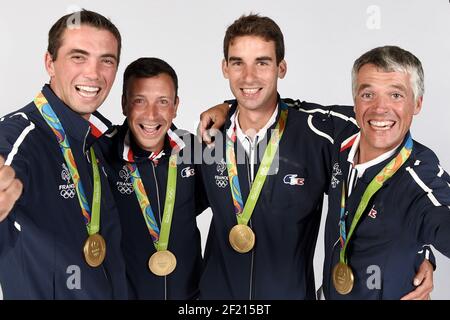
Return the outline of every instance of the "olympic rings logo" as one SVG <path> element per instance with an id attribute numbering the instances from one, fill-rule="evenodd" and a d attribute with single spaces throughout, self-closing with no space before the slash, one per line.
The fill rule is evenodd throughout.
<path id="1" fill-rule="evenodd" d="M 225 188 L 228 184 L 228 180 L 224 179 L 217 179 L 216 177 L 216 185 L 221 188 Z"/>
<path id="2" fill-rule="evenodd" d="M 125 194 L 130 195 L 134 190 L 132 185 L 130 184 L 121 184 L 117 185 L 117 187 L 118 191 L 122 194 Z"/>
<path id="3" fill-rule="evenodd" d="M 75 194 L 75 189 L 73 188 L 67 188 L 69 189 L 64 189 L 60 191 L 60 195 L 65 199 L 74 198 Z"/>

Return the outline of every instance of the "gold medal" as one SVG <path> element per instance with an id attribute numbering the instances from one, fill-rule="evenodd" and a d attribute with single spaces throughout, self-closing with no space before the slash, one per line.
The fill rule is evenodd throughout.
<path id="1" fill-rule="evenodd" d="M 250 251 L 254 247 L 255 241 L 255 235 L 251 228 L 246 225 L 238 224 L 233 227 L 230 231 L 229 236 L 229 241 L 231 245 L 234 250 L 240 253 L 246 253 Z"/>
<path id="2" fill-rule="evenodd" d="M 354 281 L 354 276 L 352 271 L 350 267 L 346 264 L 339 262 L 333 269 L 332 273 L 333 283 L 336 289 L 336 291 L 342 295 L 345 295 L 351 292 L 353 287 Z"/>
<path id="3" fill-rule="evenodd" d="M 100 234 L 96 233 L 89 236 L 84 245 L 83 251 L 84 253 L 85 259 L 88 265 L 92 267 L 96 267 L 100 266 L 103 262 L 105 258 L 106 252 L 106 244 L 104 238 Z"/>
<path id="4" fill-rule="evenodd" d="M 168 275 L 173 272 L 176 267 L 177 262 L 174 254 L 168 250 L 161 250 L 163 251 L 158 251 L 153 254 L 150 258 L 148 264 L 150 271 L 154 274 L 158 276 L 164 276 Z"/>

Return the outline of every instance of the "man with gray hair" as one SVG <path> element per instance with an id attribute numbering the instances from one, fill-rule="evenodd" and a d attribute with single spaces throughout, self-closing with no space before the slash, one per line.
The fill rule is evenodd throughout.
<path id="1" fill-rule="evenodd" d="M 330 186 L 328 191 L 330 202 L 325 241 L 326 254 L 324 269 L 325 296 L 330 299 L 337 298 L 375 299 L 381 298 L 427 299 L 432 288 L 432 266 L 427 260 L 433 261 L 433 255 L 424 238 L 418 238 L 416 243 L 408 247 L 402 247 L 402 254 L 408 255 L 409 259 L 400 260 L 408 269 L 408 273 L 402 274 L 402 286 L 398 287 L 398 282 L 392 281 L 394 288 L 389 287 L 389 283 L 381 283 L 380 271 L 380 262 L 367 265 L 367 259 L 364 270 L 351 277 L 347 257 L 352 255 L 360 241 L 364 244 L 365 230 L 360 234 L 356 233 L 349 247 L 349 253 L 338 267 L 334 268 L 339 260 L 337 246 L 340 241 L 343 249 L 350 222 L 345 225 L 348 214 L 357 201 L 361 200 L 364 189 L 364 169 L 370 167 L 374 170 L 396 155 L 396 149 L 401 146 L 409 129 L 413 114 L 420 110 L 423 93 L 423 72 L 418 59 L 411 54 L 397 47 L 382 47 L 368 52 L 355 62 L 353 86 L 356 106 L 356 121 L 348 107 L 334 106 L 325 107 L 315 104 L 297 101 L 293 102 L 294 107 L 312 116 L 324 114 L 334 122 L 333 136 L 328 136 L 330 143 L 335 143 L 336 153 L 333 157 Z M 344 140 L 343 152 L 353 143 L 361 149 L 365 158 L 358 157 L 357 162 L 361 180 L 358 184 L 359 192 L 349 197 L 353 189 L 341 188 L 348 176 L 353 188 L 356 184 L 356 170 L 350 171 L 344 157 L 344 165 L 339 160 L 341 145 Z M 224 104 L 208 110 L 202 114 L 200 132 L 207 144 L 210 138 L 205 130 L 210 126 L 217 129 L 223 122 L 224 116 L 228 111 L 228 106 Z M 386 229 L 376 230 L 377 234 L 371 233 L 365 248 L 361 253 L 363 257 L 371 257 L 370 250 L 377 251 L 383 241 L 387 241 Z M 379 289 L 366 294 L 360 294 L 358 290 L 353 291 L 354 295 L 339 295 L 331 282 L 332 277 L 331 272 L 335 273 L 334 279 L 341 292 L 351 290 L 351 285 L 354 281 L 359 285 L 367 283 L 370 287 Z M 384 208 L 384 201 L 378 210 L 371 206 L 365 214 L 375 220 L 379 211 Z M 372 98 L 381 101 L 381 105 L 369 108 L 361 102 Z M 361 145 L 354 142 L 358 129 L 357 122 L 361 128 L 361 136 L 367 133 L 370 137 L 361 139 Z M 385 215 L 381 213 L 381 227 L 394 228 L 385 223 Z M 375 152 L 367 146 L 367 142 L 375 144 Z M 438 173 L 440 178 L 445 174 L 440 168 Z M 385 114 L 390 117 L 383 118 L 376 113 Z M 399 222 L 396 227 L 404 226 L 404 222 Z M 353 169 L 354 152 L 350 164 Z M 387 256 L 392 262 L 391 254 L 386 251 Z M 359 92 L 364 89 L 369 92 L 361 93 L 360 99 Z M 393 234 L 402 234 L 397 229 Z M 388 213 L 388 218 L 396 216 Z M 416 146 L 414 152 L 421 149 Z M 389 267 L 384 266 L 390 273 Z M 369 156 L 363 153 L 370 152 Z M 399 161 L 394 164 L 403 164 Z M 373 274 L 378 271 L 378 275 Z"/>
<path id="2" fill-rule="evenodd" d="M 352 72 L 352 85 L 358 131 L 353 126 L 346 128 L 334 141 L 335 151 L 332 157 L 333 171 L 329 194 L 329 208 L 325 231 L 325 257 L 323 277 L 324 291 L 326 299 L 399 299 L 415 288 L 411 282 L 422 261 L 417 253 L 423 250 L 423 244 L 430 244 L 450 258 L 450 178 L 440 165 L 436 156 L 431 150 L 412 139 L 410 128 L 413 117 L 421 111 L 424 91 L 424 78 L 421 62 L 410 52 L 394 46 L 385 46 L 370 50 L 355 61 Z"/>

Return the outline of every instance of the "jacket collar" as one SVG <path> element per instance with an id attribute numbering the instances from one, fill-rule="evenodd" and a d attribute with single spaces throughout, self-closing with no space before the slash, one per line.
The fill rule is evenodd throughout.
<path id="1" fill-rule="evenodd" d="M 271 137 L 270 136 L 270 129 L 276 128 L 275 127 L 281 114 L 281 110 L 288 107 L 280 98 L 279 94 L 277 94 L 277 106 L 272 116 L 269 120 L 267 124 L 256 134 L 262 138 L 257 140 L 261 141 L 267 133 L 267 138 Z M 234 100 L 231 106 L 228 117 L 225 123 L 224 129 L 227 136 L 231 138 L 232 134 L 236 129 L 236 118 L 238 113 L 237 104 L 238 106 L 237 100 Z"/>
<path id="2" fill-rule="evenodd" d="M 75 112 L 57 97 L 48 84 L 43 87 L 42 92 L 54 111 L 61 123 L 66 133 L 80 142 L 84 143 L 84 149 L 85 151 L 100 137 L 105 133 L 112 129 L 112 123 L 104 117 L 97 111 L 90 115 L 89 122 Z"/>
<path id="3" fill-rule="evenodd" d="M 409 132 L 407 134 L 400 145 L 391 150 L 368 162 L 364 164 L 358 165 L 354 165 L 354 160 L 355 156 L 358 151 L 359 147 L 360 136 L 360 132 L 358 132 L 351 136 L 342 142 L 340 150 L 341 154 L 341 159 L 346 159 L 347 166 L 350 165 L 357 168 L 359 171 L 363 171 L 362 177 L 360 177 L 364 182 L 368 184 L 378 173 L 381 169 L 389 163 L 398 153 L 405 143 Z M 389 179 L 383 184 L 387 184 L 391 181 Z M 344 151 L 348 152 L 348 155 L 346 157 Z"/>

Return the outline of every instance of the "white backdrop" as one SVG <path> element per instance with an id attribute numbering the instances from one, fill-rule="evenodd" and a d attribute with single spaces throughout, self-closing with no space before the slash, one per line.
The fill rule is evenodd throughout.
<path id="1" fill-rule="evenodd" d="M 233 96 L 221 74 L 222 44 L 225 28 L 242 14 L 253 12 L 269 16 L 276 21 L 284 32 L 288 67 L 287 77 L 279 83 L 280 95 L 325 104 L 352 104 L 350 78 L 350 71 L 353 61 L 364 52 L 374 47 L 387 44 L 399 45 L 415 54 L 424 63 L 426 91 L 422 113 L 414 119 L 412 136 L 435 151 L 446 169 L 450 169 L 450 106 L 449 89 L 450 59 L 450 0 L 320 0 L 316 1 L 296 0 L 240 0 L 218 1 L 196 0 L 142 0 L 114 1 L 110 0 L 58 1 L 47 0 L 35 1 L 14 0 L 0 2 L 0 102 L 0 114 L 8 113 L 27 104 L 48 79 L 43 65 L 49 27 L 61 16 L 77 7 L 97 11 L 109 17 L 118 26 L 123 38 L 123 50 L 117 78 L 110 95 L 99 111 L 116 123 L 122 122 L 120 100 L 123 71 L 127 64 L 140 56 L 155 56 L 164 59 L 174 67 L 179 77 L 179 93 L 181 101 L 176 123 L 179 127 L 194 131 L 201 110 Z M 450 260 L 436 252 L 438 266 L 435 274 L 433 299 L 450 299 Z M 315 256 L 316 282 L 320 284 L 323 256 L 323 224 Z M 207 211 L 198 218 L 204 244 L 209 224 L 211 213 Z"/>

